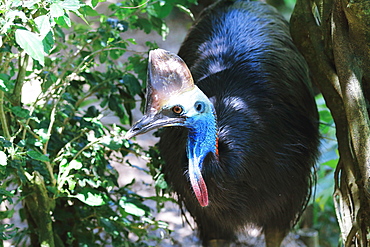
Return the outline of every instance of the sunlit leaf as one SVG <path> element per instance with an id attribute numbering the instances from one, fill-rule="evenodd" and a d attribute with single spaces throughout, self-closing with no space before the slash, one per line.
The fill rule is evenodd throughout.
<path id="1" fill-rule="evenodd" d="M 80 7 L 81 5 L 79 1 L 80 0 L 63 0 L 65 1 L 61 1 L 60 4 L 61 7 L 67 10 L 73 11 L 77 11 Z"/>
<path id="2" fill-rule="evenodd" d="M 69 169 L 74 169 L 78 170 L 82 168 L 82 164 L 81 162 L 76 160 L 72 160 L 71 162 L 67 163 L 68 170 Z"/>
<path id="3" fill-rule="evenodd" d="M 9 82 L 8 84 L 10 77 L 9 75 L 0 73 L 0 90 L 4 91 L 5 92 L 9 92 L 12 88 L 9 87 Z"/>
<path id="4" fill-rule="evenodd" d="M 137 216 L 144 216 L 145 214 L 145 210 L 144 210 L 136 205 L 132 203 L 126 203 L 125 206 L 125 211 L 130 214 Z"/>
<path id="5" fill-rule="evenodd" d="M 13 20 L 17 17 L 21 19 L 23 23 L 24 22 L 28 21 L 27 20 L 27 18 L 24 12 L 17 10 L 11 10 L 7 12 L 6 11 L 5 19 L 7 19 L 9 21 L 13 22 Z"/>
<path id="6" fill-rule="evenodd" d="M 132 215 L 139 216 L 139 217 L 147 215 L 149 212 L 150 214 L 150 208 L 148 207 L 138 200 L 133 198 L 128 198 L 124 197 L 120 199 L 119 204 L 122 208 L 124 208 L 126 212 Z"/>
<path id="7" fill-rule="evenodd" d="M 60 164 L 59 166 L 60 168 L 58 178 L 58 183 L 63 184 L 67 178 L 69 174 L 72 169 L 78 170 L 82 168 L 82 164 L 80 161 L 74 160 L 73 160 L 69 162 L 65 159 L 63 159 Z"/>
<path id="8" fill-rule="evenodd" d="M 23 1 L 19 0 L 15 0 L 11 1 L 11 7 L 16 7 L 23 6 L 26 4 L 24 3 L 22 4 Z"/>
<path id="9" fill-rule="evenodd" d="M 30 8 L 34 6 L 36 4 L 42 1 L 43 0 L 28 0 L 26 1 L 19 1 L 21 2 L 23 7 Z"/>
<path id="10" fill-rule="evenodd" d="M 34 59 L 38 61 L 43 67 L 44 64 L 44 48 L 41 40 L 38 36 L 38 35 L 34 33 L 27 30 L 23 30 L 19 29 L 15 31 L 15 36 L 17 44 L 23 49 L 24 49 L 26 53 Z"/>
<path id="11" fill-rule="evenodd" d="M 7 164 L 7 155 L 2 151 L 0 151 L 0 165 L 2 166 L 6 166 Z"/>
<path id="12" fill-rule="evenodd" d="M 164 174 L 160 174 L 156 180 L 155 182 L 155 186 L 159 188 L 160 189 L 167 189 L 168 187 L 168 185 L 164 178 Z"/>
<path id="13" fill-rule="evenodd" d="M 78 199 L 84 203 L 90 206 L 100 206 L 106 204 L 105 200 L 106 196 L 96 191 L 94 191 L 90 189 L 84 189 L 81 193 L 76 195 L 75 195 L 69 197 L 74 197 Z"/>
<path id="14" fill-rule="evenodd" d="M 57 3 L 52 3 L 50 7 L 50 13 L 51 17 L 56 17 L 56 18 L 64 15 L 64 10 L 62 6 L 61 7 L 60 2 L 55 2 Z"/>
<path id="15" fill-rule="evenodd" d="M 50 19 L 48 15 L 43 15 L 34 19 L 35 22 L 40 33 L 42 40 L 51 30 L 51 28 Z"/>

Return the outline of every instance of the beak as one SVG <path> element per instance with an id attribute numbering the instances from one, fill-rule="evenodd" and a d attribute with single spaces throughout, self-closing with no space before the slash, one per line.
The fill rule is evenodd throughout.
<path id="1" fill-rule="evenodd" d="M 156 129 L 163 127 L 174 126 L 180 126 L 184 123 L 185 119 L 183 118 L 172 118 L 165 116 L 160 113 L 156 113 L 158 114 L 147 114 L 142 117 L 139 121 L 134 124 L 130 130 L 126 133 L 125 138 L 125 139 L 129 139 L 133 137 L 138 135 L 143 134 L 151 130 Z"/>

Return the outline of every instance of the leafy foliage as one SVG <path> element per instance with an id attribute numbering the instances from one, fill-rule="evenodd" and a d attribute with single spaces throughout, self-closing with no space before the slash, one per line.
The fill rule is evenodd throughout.
<path id="1" fill-rule="evenodd" d="M 150 241 L 159 242 L 158 237 L 147 234 L 150 229 L 166 229 L 167 225 L 163 222 L 155 220 L 149 207 L 144 204 L 147 199 L 161 203 L 169 199 L 158 193 L 155 197 L 145 198 L 132 191 L 132 182 L 120 188 L 117 183 L 118 173 L 109 165 L 117 157 L 123 158 L 130 153 L 137 154 L 142 153 L 141 147 L 124 139 L 126 130 L 123 126 L 132 123 L 132 111 L 135 107 L 137 99 L 143 100 L 146 82 L 147 52 L 135 52 L 135 39 L 123 34 L 130 29 L 140 29 L 147 33 L 155 30 L 165 38 L 169 31 L 163 19 L 168 16 L 174 7 L 187 11 L 187 7 L 195 1 L 189 0 L 153 1 L 128 1 L 108 6 L 112 13 L 109 17 L 94 10 L 101 0 L 92 0 L 90 5 L 77 0 L 51 1 L 41 0 L 19 1 L 6 0 L 0 3 L 0 107 L 0 199 L 6 210 L 0 212 L 0 220 L 13 218 L 16 203 L 22 201 L 24 206 L 19 213 L 28 224 L 28 229 L 17 229 L 11 224 L 3 224 L 0 228 L 0 241 L 12 239 L 16 246 L 26 245 L 63 246 L 71 245 L 92 246 L 144 246 Z M 116 113 L 120 120 L 120 125 L 104 125 L 103 116 L 107 111 Z M 156 175 L 160 189 L 165 186 L 160 175 Z M 157 48 L 155 43 L 147 42 L 147 50 Z M 158 168 L 151 167 L 151 173 L 159 173 Z M 124 56 L 126 60 L 117 60 Z"/>

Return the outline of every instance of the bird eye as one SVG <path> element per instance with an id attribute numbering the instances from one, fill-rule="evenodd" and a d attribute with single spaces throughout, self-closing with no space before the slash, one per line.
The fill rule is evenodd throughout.
<path id="1" fill-rule="evenodd" d="M 178 105 L 176 105 L 172 107 L 172 112 L 176 114 L 177 115 L 181 115 L 179 114 L 183 113 L 183 109 L 182 106 Z"/>
<path id="2" fill-rule="evenodd" d="M 205 106 L 204 102 L 198 101 L 197 101 L 194 106 L 196 110 L 197 111 L 201 113 L 203 113 L 205 110 Z"/>

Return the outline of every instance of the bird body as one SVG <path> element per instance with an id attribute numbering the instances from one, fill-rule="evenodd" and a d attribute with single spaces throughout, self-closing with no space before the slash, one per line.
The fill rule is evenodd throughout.
<path id="1" fill-rule="evenodd" d="M 312 181 L 312 171 L 318 152 L 318 115 L 310 84 L 307 65 L 293 44 L 289 34 L 288 24 L 273 8 L 259 2 L 225 0 L 218 2 L 205 10 L 189 32 L 177 56 L 162 50 L 154 51 L 149 59 L 148 86 L 146 115 L 128 132 L 128 137 L 143 133 L 152 128 L 165 127 L 160 136 L 159 149 L 165 163 L 163 170 L 166 180 L 178 195 L 179 200 L 195 219 L 203 244 L 207 245 L 213 239 L 233 240 L 237 231 L 250 224 L 264 229 L 268 246 L 278 246 L 307 203 Z"/>

